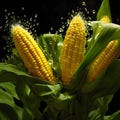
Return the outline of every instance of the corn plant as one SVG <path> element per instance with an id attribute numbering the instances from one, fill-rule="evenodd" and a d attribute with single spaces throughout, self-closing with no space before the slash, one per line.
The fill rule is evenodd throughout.
<path id="1" fill-rule="evenodd" d="M 8 59 L 0 63 L 0 120 L 120 120 L 120 110 L 116 111 L 112 114 L 108 115 L 107 113 L 109 104 L 120 87 L 120 73 L 119 75 L 120 67 L 120 26 L 112 22 L 112 18 L 110 9 L 109 0 L 103 0 L 101 5 L 98 11 L 96 16 L 96 20 L 92 21 L 85 21 L 79 13 L 72 18 L 66 32 L 65 37 L 61 34 L 53 34 L 49 33 L 38 35 L 36 41 L 33 36 L 25 27 L 20 24 L 13 24 L 10 29 L 11 39 L 13 41 L 14 45 L 12 52 Z M 91 37 L 87 37 L 87 26 L 92 27 L 92 32 L 90 36 Z"/>

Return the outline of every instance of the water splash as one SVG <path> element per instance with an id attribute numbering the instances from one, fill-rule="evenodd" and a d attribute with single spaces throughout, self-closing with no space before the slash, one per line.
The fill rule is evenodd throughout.
<path id="1" fill-rule="evenodd" d="M 39 23 L 37 22 L 38 20 L 37 21 L 38 17 L 38 14 L 36 13 L 32 16 L 28 17 L 27 13 L 26 15 L 25 12 L 25 7 L 21 7 L 21 13 L 25 13 L 21 15 L 21 16 L 17 13 L 13 11 L 7 10 L 9 9 L 4 9 L 4 23 L 1 27 L 0 25 L 0 31 L 2 32 L 2 36 L 1 38 L 4 44 L 5 44 L 2 49 L 2 51 L 6 51 L 6 55 L 7 54 L 2 60 L 3 61 L 7 58 L 8 58 L 11 53 L 13 48 L 14 48 L 14 44 L 11 38 L 10 30 L 12 25 L 15 24 L 20 24 L 26 28 L 33 36 L 36 40 L 37 38 L 37 32 L 36 30 L 38 26 L 39 28 Z"/>
<path id="2" fill-rule="evenodd" d="M 92 15 L 96 14 L 96 11 L 95 10 L 89 11 L 87 7 L 88 7 L 86 2 L 85 1 L 81 1 L 78 6 L 79 7 L 75 7 L 77 8 L 70 10 L 72 11 L 69 11 L 67 15 L 69 17 L 67 19 L 62 16 L 61 19 L 61 26 L 56 32 L 56 34 L 62 34 L 63 38 L 65 35 L 65 33 L 68 27 L 71 20 L 75 15 L 80 14 L 81 17 L 82 15 L 82 17 L 85 22 L 86 27 L 87 27 L 86 31 L 87 33 L 87 37 L 90 37 L 89 31 L 91 31 L 90 25 L 89 27 L 88 25 L 88 21 L 91 21 L 92 19 L 91 13 Z M 53 26 L 51 30 L 50 28 L 50 33 L 55 30 L 54 29 Z"/>
<path id="3" fill-rule="evenodd" d="M 35 35 L 36 35 L 35 28 L 35 27 L 39 26 L 39 23 L 37 21 L 38 15 L 36 12 L 33 16 L 27 17 L 29 16 L 25 14 L 25 9 L 23 6 L 21 9 L 22 13 L 24 13 L 24 14 L 20 16 L 21 15 L 16 15 L 18 14 L 12 11 L 10 13 L 9 10 L 5 9 L 5 23 L 6 21 L 4 29 L 5 30 L 11 27 L 12 24 L 17 24 L 15 23 L 23 25 L 24 27 L 30 31 Z"/>
<path id="4" fill-rule="evenodd" d="M 14 47 L 14 45 L 11 39 L 10 34 L 10 29 L 12 24 L 17 24 L 15 23 L 23 25 L 26 29 L 28 29 L 31 34 L 36 38 L 38 36 L 37 33 L 39 29 L 38 29 L 40 21 L 38 23 L 38 13 L 33 14 L 35 15 L 30 16 L 29 17 L 27 13 L 26 15 L 26 9 L 25 7 L 21 7 L 21 13 L 23 13 L 20 17 L 19 13 L 14 12 L 16 11 L 11 11 L 7 9 L 4 10 L 5 14 L 5 26 L 0 26 L 0 30 L 2 30 L 6 33 L 3 35 L 3 39 L 6 41 L 6 45 L 3 48 L 3 50 L 7 50 L 8 54 L 9 53 L 11 52 L 13 47 Z M 90 15 L 91 14 L 87 7 L 87 5 L 85 1 L 81 1 L 78 6 L 79 7 L 75 7 L 77 8 L 70 10 L 72 11 L 68 11 L 67 16 L 67 20 L 66 17 L 62 16 L 61 15 L 60 21 L 61 19 L 61 27 L 58 28 L 58 30 L 54 30 L 54 28 L 52 25 L 48 33 L 51 33 L 62 34 L 63 38 L 68 27 L 71 20 L 75 15 L 80 14 L 84 20 L 87 28 L 88 37 L 89 36 L 89 32 L 88 32 L 90 28 L 87 25 L 87 21 L 93 20 L 92 19 Z M 92 10 L 92 14 L 96 14 L 96 11 L 94 10 Z"/>

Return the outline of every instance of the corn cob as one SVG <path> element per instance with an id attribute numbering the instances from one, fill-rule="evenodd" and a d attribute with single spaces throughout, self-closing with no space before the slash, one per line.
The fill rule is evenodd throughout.
<path id="1" fill-rule="evenodd" d="M 99 20 L 106 23 L 110 23 L 111 21 L 109 17 L 108 16 L 104 16 Z"/>
<path id="2" fill-rule="evenodd" d="M 63 47 L 61 52 L 60 61 L 61 71 L 62 81 L 64 85 L 69 85 L 70 82 L 73 74 L 74 73 L 76 68 L 80 63 L 82 60 L 84 55 L 86 35 L 85 31 L 85 27 L 83 19 L 80 17 L 82 16 L 76 15 L 71 21 L 67 30 L 66 33 L 63 43 Z"/>
<path id="3" fill-rule="evenodd" d="M 25 65 L 31 75 L 42 78 L 43 79 L 50 82 L 51 83 L 55 83 L 55 78 L 54 78 L 52 70 L 49 64 L 42 51 L 39 47 L 38 45 L 30 33 L 25 29 L 22 26 L 18 25 L 13 25 L 11 29 L 11 34 L 13 38 L 13 40 L 15 44 L 16 49 L 17 49 L 19 54 Z"/>
<path id="4" fill-rule="evenodd" d="M 97 76 L 106 68 L 107 68 L 108 65 L 112 63 L 115 59 L 119 57 L 120 53 L 120 49 L 118 40 L 114 40 L 110 41 L 103 51 L 98 55 L 98 56 L 93 62 L 90 67 L 90 69 L 88 73 L 88 81 L 90 82 L 96 79 Z M 111 21 L 109 17 L 108 16 L 104 16 L 99 20 L 106 23 L 109 23 Z"/>
<path id="5" fill-rule="evenodd" d="M 119 41 L 117 40 L 114 40 L 110 41 L 106 47 L 104 49 L 97 57 L 92 63 L 89 70 L 88 74 L 87 78 L 88 76 L 88 82 L 90 82 L 94 81 L 103 70 L 108 67 L 108 65 L 112 63 L 113 61 L 119 57 L 120 53 Z"/>

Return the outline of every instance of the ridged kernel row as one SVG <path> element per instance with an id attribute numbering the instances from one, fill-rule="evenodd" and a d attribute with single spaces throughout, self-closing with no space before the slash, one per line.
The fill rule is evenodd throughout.
<path id="1" fill-rule="evenodd" d="M 70 82 L 73 74 L 75 71 L 78 65 L 79 65 L 83 58 L 85 49 L 86 37 L 86 33 L 85 24 L 83 20 L 80 15 L 75 15 L 77 16 L 74 16 L 69 25 L 68 29 L 67 29 L 65 37 L 63 42 L 63 46 L 60 59 L 61 72 L 62 76 L 62 80 L 64 85 L 69 85 Z"/>
<path id="2" fill-rule="evenodd" d="M 47 60 L 42 51 L 36 42 L 33 37 L 26 29 L 19 25 L 13 25 L 11 29 L 11 34 L 13 38 L 13 40 L 15 44 L 15 46 L 18 51 L 18 52 L 26 67 L 30 73 L 31 75 L 39 77 L 52 83 L 55 83 L 56 80 L 55 79 L 51 68 L 50 65 L 49 65 Z"/>

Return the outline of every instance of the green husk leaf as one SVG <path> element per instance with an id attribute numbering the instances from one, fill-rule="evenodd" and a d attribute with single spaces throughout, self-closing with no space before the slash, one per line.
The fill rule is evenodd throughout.
<path id="1" fill-rule="evenodd" d="M 0 76 L 0 82 L 15 82 L 22 79 L 24 80 L 29 79 L 27 80 L 33 81 L 37 83 L 50 84 L 50 83 L 44 80 L 43 80 L 40 78 L 32 76 L 26 72 L 19 69 L 16 65 L 3 63 L 0 63 L 0 74 L 1 78 Z"/>
<path id="2" fill-rule="evenodd" d="M 40 96 L 53 95 L 51 94 L 56 95 L 60 93 L 61 89 L 62 88 L 60 84 L 53 85 L 43 84 L 36 84 L 32 85 L 31 83 L 28 83 L 32 91 L 36 93 L 34 94 L 38 94 L 36 95 Z"/>
<path id="3" fill-rule="evenodd" d="M 54 34 L 50 34 L 50 33 L 48 34 L 44 34 L 40 36 L 42 37 L 39 37 L 38 41 L 43 50 L 43 51 L 45 54 L 47 58 L 49 63 L 53 69 L 57 78 L 61 77 L 60 76 L 60 70 L 59 59 L 61 50 L 63 43 L 63 39 L 61 35 Z"/>
<path id="4" fill-rule="evenodd" d="M 97 13 L 97 20 L 95 21 L 100 21 L 102 17 L 103 18 L 105 16 L 107 16 L 110 21 L 109 22 L 113 21 L 111 19 L 111 13 L 110 9 L 109 0 L 103 0 L 103 1 Z M 99 33 L 102 29 L 102 26 L 98 25 L 92 25 L 93 33 L 91 37 L 87 40 L 87 46 L 88 44 L 87 50 L 88 50 L 93 46 L 96 39 L 95 38 Z M 91 22 L 88 22 L 88 25 L 91 26 Z"/>
<path id="5" fill-rule="evenodd" d="M 30 75 L 25 72 L 22 71 L 18 69 L 16 65 L 3 63 L 0 63 L 0 74 L 1 78 L 0 76 L 0 82 L 5 82 L 16 81 L 17 79 L 17 77 L 21 76 L 25 76 L 30 77 Z"/>
<path id="6" fill-rule="evenodd" d="M 104 16 L 108 16 L 108 17 L 111 21 L 111 13 L 110 9 L 109 0 L 103 0 L 101 5 L 97 13 L 97 20 L 99 20 Z"/>
<path id="7" fill-rule="evenodd" d="M 70 89 L 72 89 L 72 91 L 76 91 L 77 89 L 79 90 L 86 81 L 84 80 L 86 79 L 89 66 L 91 63 L 97 56 L 105 47 L 111 40 L 116 39 L 120 40 L 120 26 L 112 23 L 106 24 L 102 22 L 97 21 L 96 23 L 96 21 L 91 23 L 93 24 L 91 25 L 96 26 L 101 26 L 102 28 L 102 29 L 99 33 L 95 38 L 95 42 L 91 48 L 87 52 L 82 62 L 78 67 L 76 70 L 76 71 L 73 76 L 73 79 L 70 85 Z"/>
<path id="8" fill-rule="evenodd" d="M 1 79 L 0 77 L 0 82 L 14 82 L 19 84 L 17 85 L 21 85 L 22 84 L 22 80 L 26 81 L 25 82 L 30 88 L 31 89 L 37 94 L 41 96 L 53 94 L 56 94 L 54 95 L 58 94 L 61 89 L 62 88 L 60 84 L 52 85 L 48 82 L 44 80 L 42 80 L 36 77 L 34 77 L 18 69 L 15 65 L 9 64 L 0 63 L 0 73 Z"/>

